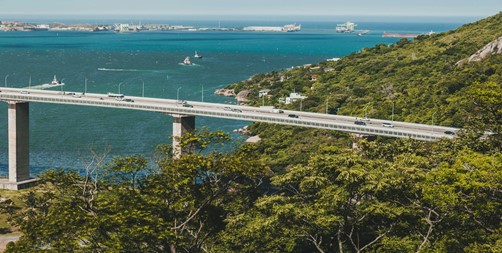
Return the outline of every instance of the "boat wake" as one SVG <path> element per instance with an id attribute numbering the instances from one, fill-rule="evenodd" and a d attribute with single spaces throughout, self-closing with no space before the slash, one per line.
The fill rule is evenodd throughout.
<path id="1" fill-rule="evenodd" d="M 163 72 L 159 70 L 150 70 L 132 69 L 117 69 L 101 68 L 96 69 L 99 71 L 122 72 Z"/>
<path id="2" fill-rule="evenodd" d="M 192 64 L 178 63 L 178 65 L 185 66 L 201 66 L 199 64 L 191 63 Z"/>

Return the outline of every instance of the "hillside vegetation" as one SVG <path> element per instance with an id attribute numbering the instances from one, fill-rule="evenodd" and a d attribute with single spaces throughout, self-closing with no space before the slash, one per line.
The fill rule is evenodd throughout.
<path id="1" fill-rule="evenodd" d="M 496 133 L 493 137 L 495 146 L 502 145 L 500 138 L 502 127 L 502 55 L 498 54 L 490 55 L 481 61 L 458 63 L 475 53 L 486 45 L 502 36 L 502 13 L 445 33 L 420 36 L 414 40 L 403 39 L 392 45 L 381 44 L 344 57 L 335 62 L 324 62 L 306 67 L 300 67 L 290 70 L 257 75 L 250 79 L 229 86 L 237 91 L 250 90 L 250 104 L 258 106 L 262 104 L 262 98 L 258 98 L 258 90 L 270 89 L 269 95 L 265 97 L 265 103 L 276 107 L 300 110 L 300 100 L 288 105 L 277 102 L 295 90 L 308 97 L 302 103 L 302 110 L 325 113 L 327 108 L 328 113 L 372 118 L 391 119 L 394 106 L 394 120 L 418 123 L 443 125 L 464 128 L 469 128 Z M 307 129 L 298 130 L 260 123 L 252 125 L 250 129 L 264 139 L 261 145 L 264 154 L 270 154 L 266 150 L 284 147 L 280 152 L 263 157 L 282 168 L 287 164 L 280 162 L 292 160 L 287 154 L 296 154 L 306 159 L 294 158 L 306 162 L 307 153 L 302 144 L 315 142 L 311 135 L 332 136 L 333 132 Z M 319 145 L 329 144 L 330 138 L 317 138 Z M 310 146 L 312 152 L 318 150 L 317 146 Z M 293 139 L 289 137 L 291 131 L 295 132 Z M 312 81 L 314 75 L 316 80 Z"/>
<path id="2" fill-rule="evenodd" d="M 434 114 L 440 124 L 464 127 L 455 139 L 444 139 L 437 142 L 424 142 L 408 139 L 377 138 L 371 141 L 332 131 L 278 126 L 260 123 L 254 124 L 249 128 L 263 138 L 256 144 L 247 144 L 227 153 L 213 147 L 227 144 L 230 139 L 227 133 L 217 132 L 188 133 L 179 140 L 183 149 L 192 151 L 178 159 L 173 157 L 171 145 L 160 145 L 154 161 L 147 161 L 143 156 L 117 157 L 108 164 L 100 164 L 105 158 L 96 153 L 84 171 L 68 170 L 50 170 L 41 177 L 40 191 L 27 193 L 19 210 L 11 212 L 16 206 L 0 206 L 0 212 L 23 233 L 18 242 L 8 244 L 6 252 L 304 252 L 499 252 L 502 247 L 502 161 L 500 134 L 502 115 L 502 55 L 493 55 L 476 62 L 462 61 L 502 35 L 502 13 L 447 33 L 420 37 L 413 41 L 402 40 L 394 45 L 381 45 L 352 54 L 336 62 L 325 62 L 309 67 L 258 75 L 251 79 L 232 85 L 237 90 L 251 90 L 251 104 L 258 104 L 258 90 L 271 89 L 268 104 L 296 89 L 309 97 L 302 103 L 305 110 L 323 112 L 328 101 L 328 112 L 362 116 L 366 108 L 369 117 L 388 118 L 394 102 L 396 120 L 430 123 Z M 289 108 L 298 108 L 299 104 L 293 103 Z M 310 81 L 314 73 L 318 80 Z"/>
<path id="3" fill-rule="evenodd" d="M 500 14 L 465 26 L 453 31 L 429 36 L 423 35 L 414 40 L 403 39 L 392 45 L 381 44 L 347 56 L 336 62 L 325 62 L 307 67 L 301 67 L 291 70 L 253 76 L 251 80 L 244 81 L 230 86 L 238 92 L 245 89 L 251 90 L 251 98 L 255 98 L 255 105 L 261 104 L 261 100 L 256 99 L 260 89 L 272 89 L 265 103 L 279 105 L 278 99 L 286 96 L 295 90 L 309 97 L 303 101 L 303 110 L 325 112 L 326 101 L 328 101 L 330 113 L 335 114 L 339 108 L 339 114 L 363 116 L 365 106 L 368 106 L 368 116 L 378 118 L 390 118 L 393 101 L 395 105 L 395 120 L 424 123 L 431 123 L 431 115 L 437 111 L 436 122 L 446 125 L 461 127 L 467 123 L 463 115 L 462 107 L 450 99 L 465 92 L 467 88 L 476 83 L 494 82 L 500 84 L 502 80 L 502 55 L 493 55 L 480 62 L 473 62 L 457 66 L 457 62 L 470 56 L 487 44 L 502 36 L 502 14 Z M 298 102 L 290 107 L 299 110 Z M 317 81 L 310 81 L 313 75 L 317 76 Z M 284 81 L 280 81 L 281 74 L 286 77 Z"/>

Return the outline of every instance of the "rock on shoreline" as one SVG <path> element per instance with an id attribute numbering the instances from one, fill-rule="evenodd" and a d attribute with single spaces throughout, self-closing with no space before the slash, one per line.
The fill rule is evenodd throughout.
<path id="1" fill-rule="evenodd" d="M 229 97 L 233 96 L 234 98 L 236 95 L 234 89 L 217 89 L 214 93 L 214 94 L 219 95 L 221 95 Z"/>

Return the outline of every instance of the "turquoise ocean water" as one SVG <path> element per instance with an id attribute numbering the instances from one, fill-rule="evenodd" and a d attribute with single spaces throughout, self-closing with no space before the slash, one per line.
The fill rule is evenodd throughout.
<path id="1" fill-rule="evenodd" d="M 84 79 L 88 79 L 87 92 L 97 93 L 118 92 L 120 83 L 121 93 L 133 96 L 141 96 L 144 81 L 145 96 L 176 99 L 178 87 L 180 99 L 200 101 L 203 93 L 205 102 L 234 103 L 233 99 L 213 95 L 214 90 L 250 77 L 254 74 L 279 70 L 309 63 L 316 63 L 330 58 L 343 56 L 367 47 L 382 43 L 390 44 L 396 42 L 397 38 L 381 38 L 383 32 L 425 33 L 431 31 L 441 32 L 457 28 L 462 23 L 359 23 L 359 29 L 370 30 L 369 34 L 362 36 L 334 33 L 335 22 L 302 22 L 302 31 L 293 33 L 233 32 L 182 32 L 178 31 L 127 33 L 122 34 L 109 32 L 94 33 L 90 32 L 0 32 L 0 85 L 12 87 L 27 87 L 31 76 L 32 85 L 50 82 L 55 75 L 66 84 L 63 90 L 82 92 L 84 88 Z M 159 113 L 141 111 L 30 103 L 30 155 L 31 171 L 34 176 L 44 169 L 58 167 L 79 169 L 83 162 L 89 161 L 90 148 L 100 152 L 108 150 L 108 156 L 138 154 L 151 158 L 156 146 L 161 143 L 170 143 L 172 118 Z M 0 102 L 0 176 L 7 176 L 7 105 Z M 200 117 L 196 119 L 197 127 L 205 126 L 212 130 L 223 130 L 228 132 L 248 124 L 248 122 Z M 194 66 L 182 66 L 178 64 L 187 56 L 193 56 L 195 50 L 205 57 L 199 60 L 193 58 Z M 266 25 L 258 21 L 242 21 L 231 23 L 227 20 L 226 26 Z M 183 25 L 208 26 L 207 22 L 191 22 L 184 21 Z"/>

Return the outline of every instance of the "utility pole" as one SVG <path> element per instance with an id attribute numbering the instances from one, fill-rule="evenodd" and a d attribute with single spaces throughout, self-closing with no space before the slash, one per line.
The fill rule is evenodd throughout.
<path id="1" fill-rule="evenodd" d="M 142 97 L 144 97 L 145 84 L 143 80 L 141 80 L 142 82 Z"/>
<path id="2" fill-rule="evenodd" d="M 202 84 L 202 89 L 201 92 L 202 92 L 201 95 L 202 93 L 201 98 L 201 102 L 204 102 L 204 87 Z"/>
<path id="3" fill-rule="evenodd" d="M 326 102 L 326 114 L 328 114 L 328 105 L 329 97 L 327 97 Z"/>
<path id="4" fill-rule="evenodd" d="M 432 132 L 434 135 L 434 116 L 437 112 L 436 110 L 432 115 Z"/>
<path id="5" fill-rule="evenodd" d="M 120 82 L 118 86 L 118 94 L 121 94 L 121 86 L 123 83 L 124 82 Z"/>
<path id="6" fill-rule="evenodd" d="M 391 119 L 393 123 L 394 117 L 394 101 L 392 101 L 392 114 Z"/>

